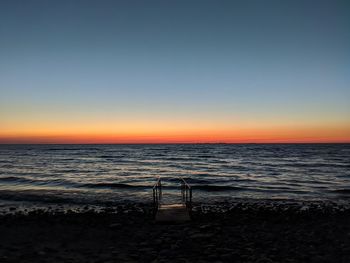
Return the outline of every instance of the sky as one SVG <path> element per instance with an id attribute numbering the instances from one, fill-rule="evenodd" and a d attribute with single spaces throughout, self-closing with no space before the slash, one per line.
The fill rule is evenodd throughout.
<path id="1" fill-rule="evenodd" d="M 0 143 L 207 143 L 224 142 L 228 143 L 289 142 L 350 142 L 350 5 L 348 1 L 301 0 L 269 1 L 190 1 L 164 0 L 160 1 L 58 0 L 0 0 Z"/>

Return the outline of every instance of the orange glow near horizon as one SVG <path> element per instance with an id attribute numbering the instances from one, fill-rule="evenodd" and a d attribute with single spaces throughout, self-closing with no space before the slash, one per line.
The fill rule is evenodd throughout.
<path id="1" fill-rule="evenodd" d="M 102 125 L 92 126 L 77 125 L 67 126 L 59 128 L 54 126 L 50 127 L 48 126 L 24 127 L 21 129 L 15 128 L 0 131 L 0 144 L 12 143 L 37 144 L 82 144 L 137 143 L 350 143 L 350 125 L 311 125 L 307 126 L 297 125 L 270 125 L 265 126 L 248 124 L 234 127 L 219 127 L 214 128 L 204 125 L 197 124 L 184 126 L 179 126 L 179 122 L 172 126 L 153 123 L 147 125 L 143 124 L 135 125 L 106 126 Z"/>
<path id="2" fill-rule="evenodd" d="M 349 4 L 345 1 L 329 1 L 325 4 L 318 1 L 274 1 L 262 4 L 258 1 L 228 1 L 224 4 L 214 1 L 199 5 L 196 1 L 172 1 L 171 5 L 158 3 L 136 4 L 132 1 L 94 1 L 56 1 L 54 7 L 43 1 L 7 1 L 0 9 L 0 144 L 104 144 L 169 143 L 350 143 L 350 63 Z"/>

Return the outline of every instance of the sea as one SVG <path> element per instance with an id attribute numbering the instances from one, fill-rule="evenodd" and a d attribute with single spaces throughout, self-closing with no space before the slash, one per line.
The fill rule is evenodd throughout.
<path id="1" fill-rule="evenodd" d="M 99 205 L 126 202 L 153 202 L 152 189 L 159 176 L 162 183 L 162 192 L 165 199 L 176 201 L 181 199 L 181 177 L 192 187 L 192 197 L 194 202 L 223 202 L 235 200 L 270 200 L 329 201 L 350 201 L 350 144 L 138 144 L 122 145 L 118 144 L 106 145 L 51 145 L 0 145 L 0 205 L 12 202 L 52 204 L 94 204 Z"/>

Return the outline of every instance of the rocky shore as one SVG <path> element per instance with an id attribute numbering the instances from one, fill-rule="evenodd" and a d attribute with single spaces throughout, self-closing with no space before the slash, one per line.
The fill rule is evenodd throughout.
<path id="1" fill-rule="evenodd" d="M 6 207 L 7 211 L 0 214 L 0 262 L 152 262 L 303 262 L 350 262 L 350 213 L 349 204 L 288 202 L 238 202 L 234 203 L 194 204 L 192 218 L 189 223 L 174 225 L 159 225 L 154 222 L 151 204 L 124 204 L 107 207 L 81 207 L 77 208 L 53 207 L 31 209 L 16 207 Z"/>

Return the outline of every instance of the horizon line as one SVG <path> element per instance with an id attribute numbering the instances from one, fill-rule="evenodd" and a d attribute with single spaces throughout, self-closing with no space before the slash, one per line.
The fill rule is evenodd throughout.
<path id="1" fill-rule="evenodd" d="M 32 143 L 28 142 L 24 143 L 1 143 L 0 141 L 0 145 L 178 145 L 189 144 L 187 145 L 194 144 L 350 144 L 350 141 L 318 142 L 306 141 L 304 142 L 300 141 L 292 142 L 283 141 L 279 141 L 277 142 L 125 142 L 117 143 L 113 142 L 107 143 L 87 143 L 89 142 L 83 143 L 56 143 L 52 142 L 48 143 L 47 142 L 39 143 Z"/>

